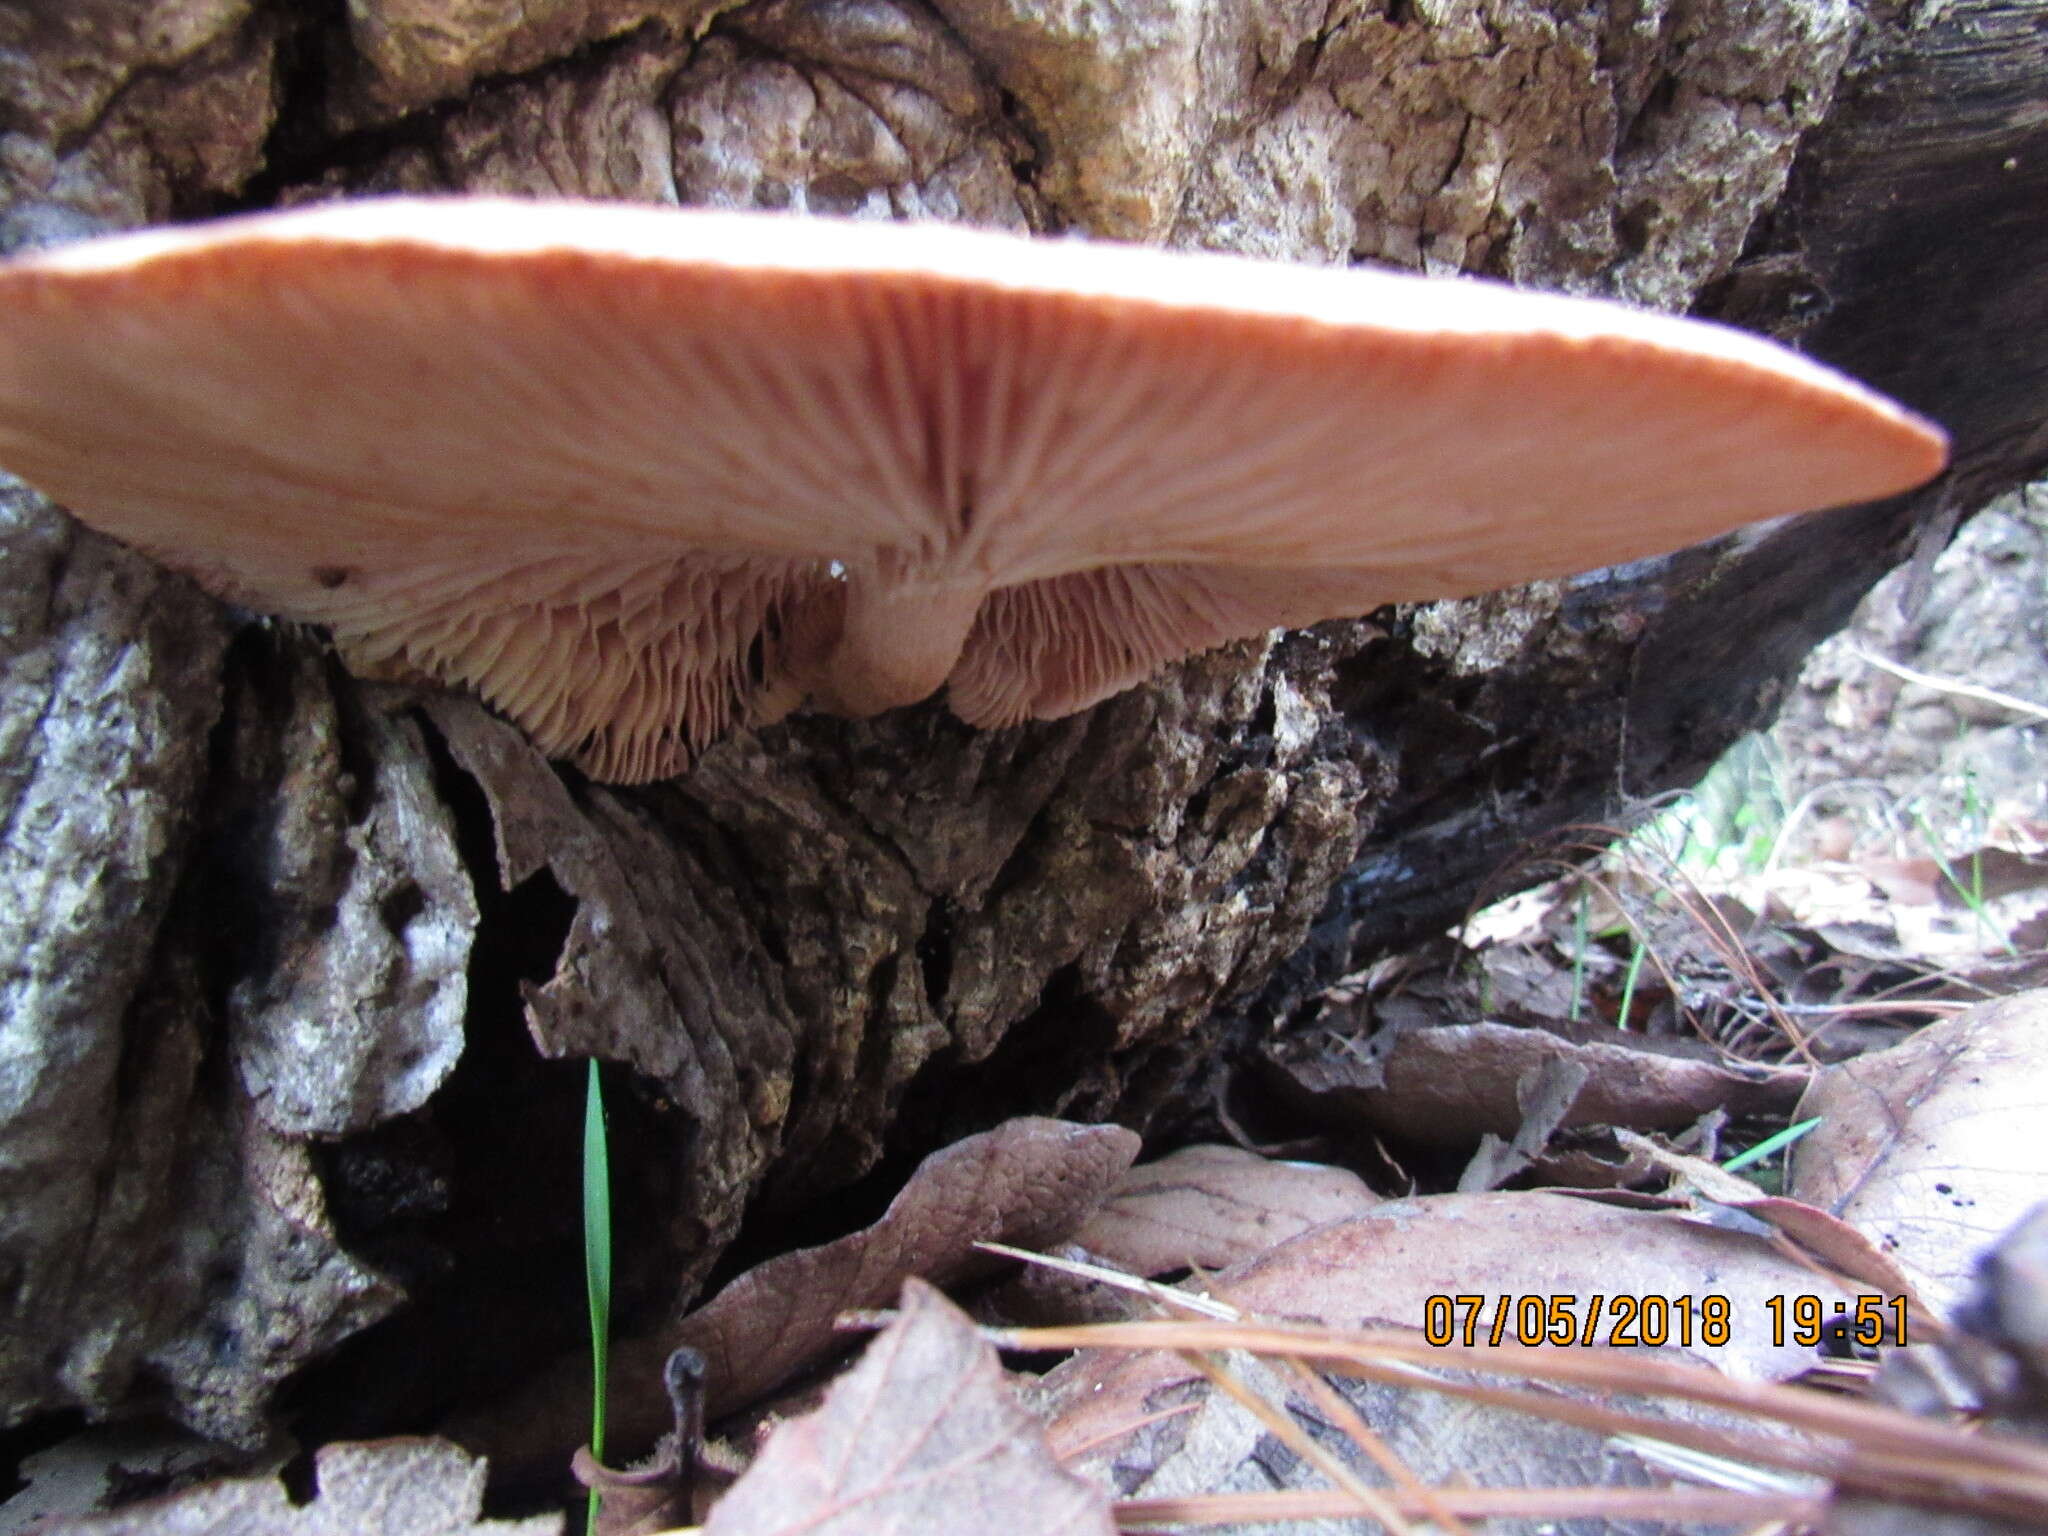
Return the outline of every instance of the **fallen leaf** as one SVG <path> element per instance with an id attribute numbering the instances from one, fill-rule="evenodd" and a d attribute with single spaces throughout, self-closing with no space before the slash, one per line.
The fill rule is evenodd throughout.
<path id="1" fill-rule="evenodd" d="M 1355 1173 L 1326 1165 L 1274 1160 L 1231 1146 L 1198 1144 L 1128 1171 L 1108 1199 L 1073 1238 L 1081 1248 L 1133 1273 L 1151 1276 L 1196 1266 L 1215 1270 L 1260 1252 L 1311 1227 L 1369 1210 L 1379 1199 Z"/>
<path id="2" fill-rule="evenodd" d="M 1364 1124 L 1401 1140 L 1435 1147 L 1469 1147 L 1485 1133 L 1512 1139 L 1525 1122 L 1519 1085 L 1552 1061 L 1583 1067 L 1587 1078 L 1561 1123 L 1566 1126 L 1619 1125 L 1678 1130 L 1718 1107 L 1735 1116 L 1786 1112 L 1807 1081 L 1802 1070 L 1750 1068 L 1620 1030 L 1583 1028 L 1573 1040 L 1545 1029 L 1483 1023 L 1408 1030 L 1364 1056 L 1331 1033 L 1312 1054 L 1298 1037 L 1286 1043 L 1287 1059 L 1271 1058 L 1290 1097 L 1318 1118 Z"/>
<path id="3" fill-rule="evenodd" d="M 2012 938 L 2018 953 L 1993 955 L 1944 968 L 1919 995 L 1973 1002 L 2048 987 L 2048 927 L 2037 921 L 2014 931 Z M 2036 935 L 2031 944 L 2024 936 L 2030 932 Z"/>
<path id="4" fill-rule="evenodd" d="M 1096 1208 L 1135 1158 L 1140 1138 L 1126 1129 L 1024 1117 L 942 1149 L 924 1161 L 878 1222 L 832 1243 L 779 1256 L 740 1276 L 661 1341 L 662 1357 L 677 1346 L 698 1350 L 711 1366 L 706 1412 L 711 1419 L 744 1406 L 845 1345 L 833 1322 L 840 1311 L 885 1306 L 908 1275 L 948 1283 L 994 1264 L 973 1246 L 983 1240 L 1037 1249 L 1062 1241 Z"/>
<path id="5" fill-rule="evenodd" d="M 1458 1187 L 1461 1192 L 1475 1192 L 1499 1187 L 1531 1165 L 1549 1146 L 1552 1138 L 1561 1129 L 1591 1073 L 1583 1062 L 1554 1056 L 1526 1073 L 1517 1085 L 1517 1097 L 1523 1114 L 1522 1123 L 1509 1142 L 1489 1132 L 1482 1136 L 1480 1146 L 1460 1176 Z"/>
<path id="6" fill-rule="evenodd" d="M 1863 1232 L 1825 1211 L 1802 1200 L 1775 1195 L 1712 1162 L 1671 1151 L 1640 1135 L 1623 1130 L 1615 1132 L 1623 1147 L 1643 1153 L 1649 1162 L 1674 1176 L 1692 1192 L 1694 1209 L 1706 1219 L 1736 1224 L 1745 1216 L 1760 1229 L 1774 1229 L 1841 1275 L 1873 1287 L 1887 1295 L 1907 1297 L 1923 1319 L 1931 1320 L 1928 1301 L 1917 1293 L 1911 1277 Z"/>
<path id="7" fill-rule="evenodd" d="M 2004 847 L 1985 846 L 1941 859 L 1865 859 L 1858 867 L 1894 901 L 1917 904 L 1941 904 L 1956 910 L 2018 894 L 2048 890 L 2048 861 L 2029 857 Z"/>
<path id="8" fill-rule="evenodd" d="M 1829 1212 L 1865 1233 L 1902 1267 L 1928 1301 L 1945 1313 L 1968 1289 L 1976 1255 L 2015 1222 L 2048 1184 L 2048 1145 L 2041 1137 L 2041 1114 L 2048 1101 L 2048 991 L 2035 991 L 1985 1004 L 1925 1028 L 1904 1045 L 1828 1067 L 1820 1073 L 1795 1114 L 1822 1121 L 1794 1150 L 1790 1186 L 1793 1196 Z"/>
<path id="9" fill-rule="evenodd" d="M 217 1481 L 108 1515 L 58 1521 L 44 1527 L 40 1536 L 470 1536 L 559 1536 L 563 1526 L 559 1515 L 512 1521 L 481 1520 L 486 1465 L 447 1441 L 415 1437 L 368 1442 L 336 1442 L 315 1452 L 316 1499 L 297 1506 L 275 1476 Z"/>
<path id="10" fill-rule="evenodd" d="M 1121 1497 L 1148 1501 L 1234 1494 L 1270 1500 L 1277 1490 L 1330 1490 L 1324 1477 L 1176 1352 L 1086 1349 L 1042 1378 L 1038 1394 L 1048 1418 L 1047 1438 L 1064 1465 L 1115 1488 Z M 1331 1373 L 1326 1384 L 1412 1478 L 1441 1490 L 1549 1488 L 1651 1489 L 1669 1482 L 1639 1451 L 1599 1430 L 1405 1385 L 1398 1386 Z M 1282 1404 L 1313 1439 L 1367 1484 L 1384 1484 L 1384 1477 L 1322 1403 L 1306 1396 L 1301 1381 L 1268 1361 L 1232 1352 L 1226 1367 L 1271 1403 Z M 1613 1407 L 1663 1420 L 1735 1429 L 1743 1423 L 1736 1414 L 1675 1400 L 1608 1396 L 1575 1388 L 1539 1389 L 1559 1399 L 1603 1400 Z M 1531 1519 L 1501 1529 L 1692 1531 L 1696 1526 L 1577 1523 L 1548 1526 Z M 1302 1527 L 1262 1524 L 1253 1505 L 1225 1532 L 1273 1533 Z M 1347 1522 L 1308 1527 L 1317 1530 L 1378 1530 L 1377 1524 Z M 1417 1532 L 1438 1528 L 1418 1520 Z"/>
<path id="11" fill-rule="evenodd" d="M 1347 1330 L 1383 1323 L 1418 1329 L 1432 1295 L 1460 1344 L 1469 1317 L 1475 1343 L 1518 1342 L 1526 1304 L 1540 1327 L 1569 1318 L 1577 1349 L 1591 1319 L 1596 1342 L 1625 1319 L 1643 1333 L 1642 1298 L 1663 1297 L 1669 1345 L 1740 1380 L 1783 1380 L 1802 1373 L 1818 1360 L 1816 1348 L 1774 1342 L 1772 1298 L 1810 1294 L 1830 1313 L 1836 1300 L 1851 1308 L 1856 1292 L 1807 1269 L 1758 1235 L 1714 1229 L 1673 1212 L 1634 1209 L 1541 1192 L 1434 1196 L 1386 1203 L 1361 1217 L 1315 1229 L 1212 1277 L 1206 1291 L 1248 1315 Z M 1256 1431 L 1216 1403 L 1200 1432 L 1172 1410 L 1207 1401 L 1207 1387 L 1180 1358 L 1152 1353 L 1108 1361 L 1098 1351 L 1058 1366 L 1041 1383 L 1039 1398 L 1056 1454 L 1079 1470 L 1097 1468 L 1121 1493 L 1201 1486 L 1206 1491 L 1242 1490 L 1279 1465 Z M 1420 1394 L 1413 1397 L 1347 1383 L 1343 1389 L 1372 1425 L 1424 1478 L 1449 1478 L 1476 1467 L 1514 1468 L 1531 1481 L 1642 1484 L 1650 1475 L 1629 1456 L 1617 1464 L 1594 1437 Z M 1708 1296 L 1726 1299 L 1727 1344 L 1707 1344 L 1702 1309 Z M 1192 1462 L 1156 1488 L 1151 1482 L 1186 1441 Z M 1227 1467 L 1246 1441 L 1259 1445 L 1257 1466 Z M 1690 1409 L 1669 1406 L 1649 1411 L 1692 1417 Z M 1506 1317 L 1498 1341 L 1491 1330 L 1495 1316 Z"/>
<path id="12" fill-rule="evenodd" d="M 931 1287 L 913 1279 L 903 1283 L 900 1315 L 868 1345 L 858 1365 L 833 1385 L 819 1411 L 778 1427 L 752 1466 L 713 1509 L 703 1536 L 931 1536 L 1024 1528 L 1036 1536 L 1114 1536 L 1107 1492 L 1058 1466 L 1047 1449 L 1041 1428 L 1011 1392 L 995 1354 L 968 1319 Z"/>
<path id="13" fill-rule="evenodd" d="M 651 1465 L 622 1471 L 597 1462 L 586 1447 L 579 1448 L 572 1459 L 571 1470 L 578 1482 L 598 1495 L 598 1512 L 593 1536 L 654 1536 L 691 1523 L 689 1484 L 664 1445 Z"/>
<path id="14" fill-rule="evenodd" d="M 1560 965 L 1547 944 L 1542 948 L 1495 944 L 1479 952 L 1478 963 L 1484 977 L 1485 1013 L 1495 1017 L 1529 1021 L 1566 1018 L 1570 1012 L 1574 982 L 1569 965 Z M 1456 1019 L 1444 1019 L 1444 1023 L 1463 1022 Z"/>
<path id="15" fill-rule="evenodd" d="M 673 1425 L 648 1461 L 630 1468 L 615 1468 L 600 1462 L 587 1445 L 577 1449 L 570 1467 L 578 1482 L 599 1496 L 592 1536 L 649 1536 L 693 1523 L 697 1512 L 697 1462 L 703 1447 L 703 1402 L 705 1361 L 692 1350 L 673 1351 L 664 1369 L 664 1384 L 671 1406 Z"/>
<path id="16" fill-rule="evenodd" d="M 1598 1131 L 1567 1133 L 1533 1161 L 1535 1187 L 1589 1191 L 1617 1191 L 1639 1183 L 1652 1176 L 1653 1166 L 1648 1159 L 1622 1148 Z"/>

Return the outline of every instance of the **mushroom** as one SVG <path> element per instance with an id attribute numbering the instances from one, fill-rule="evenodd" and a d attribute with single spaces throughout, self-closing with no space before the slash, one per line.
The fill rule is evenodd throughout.
<path id="1" fill-rule="evenodd" d="M 396 199 L 307 208 L 78 244 L 0 266 L 0 462 L 92 523 L 244 605 L 324 625 L 358 670 L 465 685 L 595 777 L 632 782 L 672 774 L 735 724 L 771 719 L 808 693 L 822 707 L 864 716 L 947 690 L 955 713 L 982 727 L 1071 713 L 1136 683 L 1172 659 L 1236 638 L 1409 600 L 1461 595 L 1657 553 L 1763 518 L 1894 494 L 1935 474 L 1946 456 L 1940 431 L 1849 380 L 1771 343 L 1725 328 L 1500 286 L 909 225 L 594 204 Z"/>

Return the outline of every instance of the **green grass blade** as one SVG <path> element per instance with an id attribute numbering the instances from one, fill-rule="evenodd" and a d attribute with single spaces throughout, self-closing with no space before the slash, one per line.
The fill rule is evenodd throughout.
<path id="1" fill-rule="evenodd" d="M 1819 1116 L 1793 1124 L 1729 1159 L 1721 1165 L 1725 1172 L 1737 1172 L 1770 1156 L 1808 1133 L 1821 1122 Z"/>
<path id="2" fill-rule="evenodd" d="M 1980 933 L 1996 939 L 2010 956 L 2017 958 L 2020 952 L 2009 936 L 1999 931 L 1988 912 L 1983 891 L 1981 851 L 1971 852 L 1972 878 L 1967 883 L 1959 877 L 1951 862 L 1944 854 L 1941 842 L 1923 814 L 1915 809 L 1913 819 L 1928 847 L 1933 861 L 1943 877 L 1974 917 Z"/>
<path id="3" fill-rule="evenodd" d="M 1618 1027 L 1625 1030 L 1629 1028 L 1629 1021 L 1641 971 L 1648 953 L 1648 946 L 1639 936 L 1635 942 L 1630 962 L 1626 974 L 1616 1022 Z"/>
<path id="4" fill-rule="evenodd" d="M 589 1061 L 583 1143 L 583 1213 L 585 1266 L 592 1349 L 592 1401 L 591 1454 L 601 1462 L 604 1455 L 609 1329 L 612 1281 L 612 1228 L 608 1145 L 598 1062 L 594 1058 Z M 587 1530 L 594 1536 L 600 1498 L 593 1488 L 588 1499 Z"/>
<path id="5" fill-rule="evenodd" d="M 1582 886 L 1579 892 L 1574 921 L 1571 977 L 1572 985 L 1568 1018 L 1575 1023 L 1581 1018 L 1585 1000 L 1589 912 L 1590 900 L 1588 891 Z"/>

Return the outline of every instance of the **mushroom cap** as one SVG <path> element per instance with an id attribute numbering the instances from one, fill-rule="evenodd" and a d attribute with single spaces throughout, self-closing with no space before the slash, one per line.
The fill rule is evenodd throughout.
<path id="1" fill-rule="evenodd" d="M 330 626 L 352 665 L 466 684 L 597 777 L 633 780 L 670 774 L 734 723 L 774 716 L 803 692 L 854 714 L 916 700 L 950 680 L 952 707 L 978 725 L 1070 712 L 1140 680 L 1168 660 L 1225 640 L 1408 600 L 1461 595 L 1662 552 L 1750 521 L 1897 493 L 1935 474 L 1946 456 L 1939 430 L 1842 376 L 1756 337 L 1718 326 L 1488 284 L 909 225 L 583 203 L 398 199 L 319 206 L 77 244 L 0 266 L 0 461 L 86 520 L 247 605 Z"/>

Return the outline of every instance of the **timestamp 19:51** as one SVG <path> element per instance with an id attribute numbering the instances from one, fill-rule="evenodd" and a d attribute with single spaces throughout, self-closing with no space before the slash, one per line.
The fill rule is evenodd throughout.
<path id="1" fill-rule="evenodd" d="M 1776 1295 L 1766 1298 L 1765 1305 L 1772 1318 L 1773 1345 L 1815 1346 L 1832 1333 L 1866 1349 L 1887 1343 L 1903 1345 L 1907 1339 L 1908 1316 L 1905 1296 L 1884 1297 L 1866 1294 L 1855 1298 L 1852 1311 L 1849 1303 L 1839 1299 L 1830 1302 L 1810 1293 L 1790 1296 Z"/>

